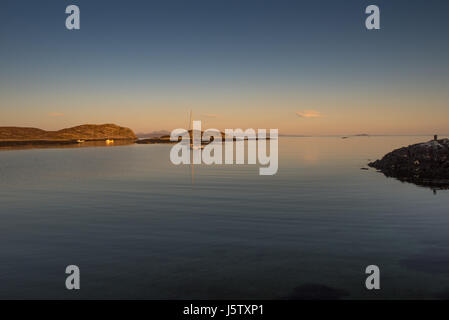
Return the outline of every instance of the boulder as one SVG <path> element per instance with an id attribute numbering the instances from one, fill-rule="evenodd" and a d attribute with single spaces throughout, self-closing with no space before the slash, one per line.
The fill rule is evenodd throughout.
<path id="1" fill-rule="evenodd" d="M 389 177 L 394 177 L 400 180 L 411 182 L 421 185 L 446 188 L 449 187 L 449 139 L 442 139 L 438 140 L 434 140 L 424 143 L 420 143 L 397 149 L 385 155 L 382 159 L 369 163 L 368 165 L 380 171 Z"/>

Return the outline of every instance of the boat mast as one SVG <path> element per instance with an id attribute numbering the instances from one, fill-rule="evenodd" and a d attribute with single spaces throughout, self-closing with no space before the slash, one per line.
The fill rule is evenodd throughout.
<path id="1" fill-rule="evenodd" d="M 190 110 L 190 114 L 189 125 L 189 132 L 192 128 L 192 110 Z"/>

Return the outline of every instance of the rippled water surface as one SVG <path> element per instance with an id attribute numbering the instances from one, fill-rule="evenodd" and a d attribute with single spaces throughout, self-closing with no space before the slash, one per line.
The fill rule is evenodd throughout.
<path id="1" fill-rule="evenodd" d="M 360 170 L 371 160 L 376 159 L 395 148 L 430 139 L 426 137 L 352 137 L 348 139 L 333 137 L 293 138 L 282 137 L 279 141 L 279 172 L 274 176 L 258 176 L 258 165 L 204 166 L 174 166 L 169 160 L 170 145 L 133 145 L 114 147 L 18 150 L 0 151 L 0 298 L 150 298 L 154 299 L 301 298 L 311 295 L 340 298 L 449 298 L 449 191 L 434 191 L 385 177 L 374 170 Z M 71 263 L 81 268 L 81 291 L 65 290 L 65 267 Z M 365 289 L 365 266 L 377 264 L 381 271 L 381 290 L 374 292 Z"/>

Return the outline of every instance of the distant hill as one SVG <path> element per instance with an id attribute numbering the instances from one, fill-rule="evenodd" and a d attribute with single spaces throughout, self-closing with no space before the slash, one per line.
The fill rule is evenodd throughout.
<path id="1" fill-rule="evenodd" d="M 170 132 L 166 130 L 161 130 L 159 131 L 154 131 L 147 133 L 138 133 L 135 135 L 139 138 L 155 138 L 163 136 L 170 135 Z"/>
<path id="2" fill-rule="evenodd" d="M 134 140 L 138 138 L 131 129 L 118 126 L 114 124 L 106 124 L 98 125 L 87 124 L 55 131 L 47 131 L 35 128 L 19 127 L 0 127 L 0 140 L 13 141 L 53 140 L 76 140 L 80 139 L 87 140 L 100 140 L 105 139 L 128 140 Z"/>

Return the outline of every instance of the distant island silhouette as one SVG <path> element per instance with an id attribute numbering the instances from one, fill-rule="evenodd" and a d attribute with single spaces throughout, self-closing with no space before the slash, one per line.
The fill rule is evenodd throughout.
<path id="1" fill-rule="evenodd" d="M 139 139 L 150 138 L 158 138 L 164 136 L 170 135 L 170 131 L 164 130 L 157 130 L 159 131 L 155 131 L 144 133 L 136 133 L 136 135 Z"/>
<path id="2" fill-rule="evenodd" d="M 17 147 L 55 147 L 75 145 L 82 145 L 91 146 L 93 142 L 97 142 L 95 146 L 118 144 L 128 144 L 132 143 L 143 144 L 171 144 L 176 143 L 182 139 L 180 138 L 176 141 L 171 141 L 170 136 L 167 131 L 161 131 L 148 134 L 142 134 L 136 135 L 131 129 L 113 124 L 86 124 L 54 131 L 47 131 L 42 129 L 29 127 L 0 127 L 0 147 L 12 148 Z M 214 140 L 212 136 L 209 142 L 202 141 L 201 144 L 207 144 Z M 192 140 L 192 130 L 188 130 L 190 138 Z M 226 136 L 223 132 L 219 132 L 224 140 Z M 200 137 L 205 133 L 201 130 Z M 147 139 L 142 137 L 147 135 Z M 235 142 L 238 139 L 234 137 Z M 268 136 L 266 140 L 271 139 Z M 254 139 L 259 141 L 259 138 Z M 245 137 L 244 140 L 249 139 Z"/>
<path id="3" fill-rule="evenodd" d="M 114 140 L 125 141 L 123 140 L 134 141 L 138 138 L 131 129 L 113 124 L 103 124 L 99 125 L 91 124 L 82 125 L 63 129 L 56 131 L 48 131 L 36 128 L 26 127 L 0 127 L 0 146 L 4 147 L 25 146 L 52 146 L 76 144 L 91 141 L 98 141 L 113 142 Z"/>

